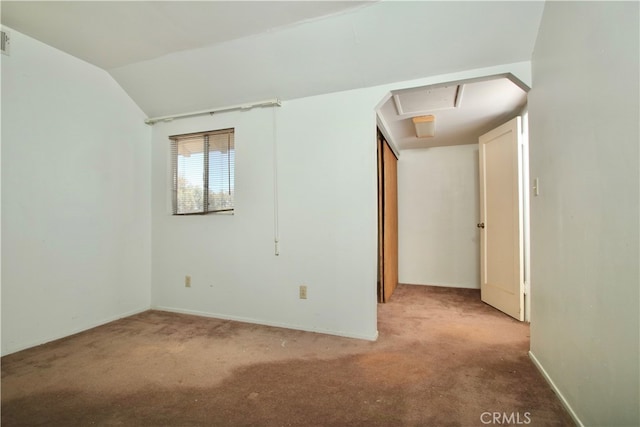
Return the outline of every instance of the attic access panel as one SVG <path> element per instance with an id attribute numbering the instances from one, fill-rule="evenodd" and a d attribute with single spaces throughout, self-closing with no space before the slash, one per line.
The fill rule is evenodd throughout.
<path id="1" fill-rule="evenodd" d="M 399 116 L 422 114 L 435 111 L 458 108 L 461 98 L 463 85 L 451 85 L 449 86 L 435 87 L 430 87 L 418 89 L 412 89 L 394 92 L 393 97 L 397 112 Z"/>

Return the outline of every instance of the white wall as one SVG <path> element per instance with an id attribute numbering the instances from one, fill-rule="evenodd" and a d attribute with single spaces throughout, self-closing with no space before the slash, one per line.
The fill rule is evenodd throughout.
<path id="1" fill-rule="evenodd" d="M 204 116 L 154 125 L 152 147 L 152 305 L 158 308 L 370 339 L 376 338 L 377 218 L 375 124 L 374 106 L 391 90 L 506 72 L 512 72 L 524 81 L 530 80 L 528 63 L 517 63 L 376 87 L 287 101 L 275 110 L 278 153 L 280 256 L 274 256 L 274 206 L 273 173 L 274 110 L 264 109 Z M 236 128 L 236 215 L 212 215 L 193 217 L 171 217 L 170 211 L 168 135 L 228 127 Z M 308 286 L 308 300 L 298 300 L 298 287 L 301 283 Z M 184 288 L 184 275 L 192 275 L 192 288 Z"/>
<path id="2" fill-rule="evenodd" d="M 149 147 L 150 131 L 143 123 L 144 115 L 106 72 L 10 29 L 11 33 L 11 56 L 2 56 L 2 355 L 70 334 L 149 307 L 150 301 L 150 176 Z"/>
<path id="3" fill-rule="evenodd" d="M 371 339 L 376 338 L 376 162 L 374 102 L 369 94 L 350 92 L 285 102 L 282 107 L 213 115 L 157 124 L 153 130 L 153 307 Z M 234 215 L 218 215 L 175 217 L 170 215 L 169 135 L 235 127 L 236 155 L 235 184 L 236 210 Z M 274 116 L 277 130 L 280 256 L 274 254 Z M 308 285 L 308 300 L 298 300 L 298 285 Z M 184 275 L 192 275 L 191 288 L 184 287 Z"/>
<path id="4" fill-rule="evenodd" d="M 639 407 L 639 147 L 639 3 L 547 2 L 533 57 L 533 88 L 529 95 L 531 177 L 540 179 L 540 195 L 531 199 L 532 314 L 531 353 L 585 426 L 636 426 L 640 424 Z"/>
<path id="5" fill-rule="evenodd" d="M 288 101 L 275 110 L 278 153 L 280 256 L 274 256 L 274 204 L 273 173 L 274 109 L 262 109 L 204 116 L 158 124 L 153 127 L 152 160 L 152 305 L 157 308 L 369 339 L 377 337 L 376 296 L 377 259 L 376 120 L 374 108 L 390 90 L 511 72 L 524 81 L 529 81 L 529 63 L 517 63 L 393 84 Z M 169 135 L 230 127 L 236 128 L 236 215 L 213 215 L 186 217 L 171 217 L 170 191 Z M 308 300 L 298 300 L 298 287 L 301 283 L 308 285 Z M 184 275 L 192 275 L 191 288 L 184 287 Z"/>
<path id="6" fill-rule="evenodd" d="M 463 145 L 402 151 L 398 164 L 399 268 L 399 283 L 471 288 L 479 288 L 479 235 L 477 227 L 479 212 L 478 165 L 478 143 Z"/>
<path id="7" fill-rule="evenodd" d="M 3 355 L 61 337 L 151 306 L 369 339 L 376 338 L 377 205 L 374 107 L 390 90 L 511 72 L 527 83 L 530 79 L 529 63 L 507 64 L 364 89 L 290 101 L 276 110 L 279 186 L 280 256 L 274 256 L 273 150 L 274 118 L 271 108 L 159 123 L 152 129 L 143 124 L 143 114 L 105 72 L 13 31 L 11 57 L 2 57 L 2 349 Z M 234 216 L 174 217 L 170 216 L 168 134 L 226 127 L 235 127 L 237 148 L 236 171 L 237 209 Z M 308 285 L 308 301 L 297 300 L 299 284 Z M 191 289 L 183 288 L 186 273 L 193 277 Z"/>

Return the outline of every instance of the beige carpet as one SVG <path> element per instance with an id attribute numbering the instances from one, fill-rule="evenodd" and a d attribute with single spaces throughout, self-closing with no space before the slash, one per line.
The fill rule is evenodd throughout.
<path id="1" fill-rule="evenodd" d="M 379 306 L 379 341 L 372 342 L 192 316 L 153 311 L 126 318 L 80 334 L 2 358 L 2 426 L 426 426 L 481 426 L 498 416 L 503 425 L 574 426 L 567 412 L 528 358 L 529 327 L 479 302 L 479 291 L 400 285 L 390 303 Z"/>

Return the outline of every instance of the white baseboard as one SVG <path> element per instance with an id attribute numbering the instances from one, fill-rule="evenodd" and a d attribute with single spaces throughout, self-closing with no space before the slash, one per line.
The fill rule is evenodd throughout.
<path id="1" fill-rule="evenodd" d="M 470 289 L 480 290 L 479 285 L 458 284 L 454 284 L 448 283 L 450 284 L 440 283 L 412 283 L 408 281 L 399 281 L 399 284 L 403 284 L 410 285 L 419 286 L 442 287 L 447 288 Z"/>
<path id="2" fill-rule="evenodd" d="M 150 309 L 149 307 L 145 307 L 108 317 L 96 322 L 89 323 L 89 324 L 79 328 L 73 329 L 61 334 L 57 334 L 49 337 L 21 344 L 16 347 L 13 347 L 7 350 L 7 352 L 1 355 L 4 356 L 24 350 L 41 345 L 79 333 L 95 328 L 122 318 L 128 317 L 137 314 L 141 313 Z"/>
<path id="3" fill-rule="evenodd" d="M 297 330 L 308 332 L 321 333 L 325 334 L 371 341 L 376 341 L 378 337 L 378 330 L 372 335 L 353 334 L 341 331 L 335 331 L 317 328 L 315 329 L 302 327 L 298 325 L 294 325 L 277 322 L 273 322 L 238 316 L 215 313 L 203 312 L 195 310 L 188 310 L 162 306 L 152 306 L 151 309 L 156 310 L 214 318 L 262 325 Z"/>
<path id="4" fill-rule="evenodd" d="M 532 361 L 536 367 L 541 373 L 545 379 L 549 384 L 571 416 L 574 421 L 578 427 L 584 427 L 584 425 L 576 413 L 561 392 L 557 387 L 547 372 L 533 353 L 529 351 L 529 356 Z"/>

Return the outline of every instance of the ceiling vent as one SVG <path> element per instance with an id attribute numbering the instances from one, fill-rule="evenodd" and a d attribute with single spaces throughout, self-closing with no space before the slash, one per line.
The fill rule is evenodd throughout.
<path id="1" fill-rule="evenodd" d="M 435 111 L 457 108 L 459 106 L 462 94 L 463 85 L 450 85 L 452 86 L 432 87 L 427 87 L 398 91 L 394 91 L 393 97 L 397 111 L 399 116 L 423 114 Z"/>
<path id="2" fill-rule="evenodd" d="M 10 37 L 8 32 L 4 30 L 0 30 L 0 49 L 2 54 L 9 55 L 10 41 Z"/>

